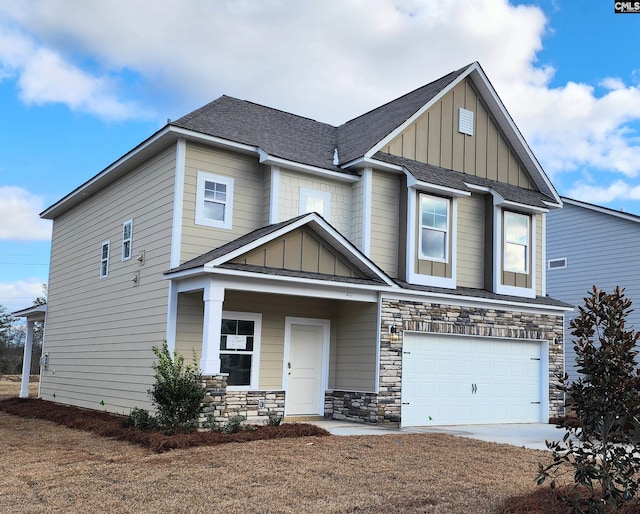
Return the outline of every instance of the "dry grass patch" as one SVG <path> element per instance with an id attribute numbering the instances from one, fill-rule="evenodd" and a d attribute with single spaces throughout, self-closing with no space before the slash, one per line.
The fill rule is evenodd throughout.
<path id="1" fill-rule="evenodd" d="M 19 418 L 0 412 L 0 438 L 4 444 L 0 456 L 0 468 L 11 471 L 0 476 L 0 511 L 9 513 L 51 511 L 114 512 L 150 511 L 165 512 L 330 512 L 419 512 L 442 513 L 470 512 L 481 513 L 496 512 L 509 497 L 530 493 L 535 490 L 533 475 L 538 461 L 549 457 L 548 453 L 438 434 L 425 434 L 279 439 L 173 451 L 160 454 L 126 443 L 63 427 L 47 421 Z"/>

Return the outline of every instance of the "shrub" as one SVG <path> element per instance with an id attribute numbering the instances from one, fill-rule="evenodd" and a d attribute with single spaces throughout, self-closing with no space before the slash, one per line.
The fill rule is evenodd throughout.
<path id="1" fill-rule="evenodd" d="M 134 407 L 122 423 L 126 427 L 134 427 L 143 430 L 152 430 L 157 428 L 157 419 L 151 415 L 148 410 Z"/>
<path id="2" fill-rule="evenodd" d="M 279 426 L 282 422 L 283 420 L 283 416 L 275 413 L 273 412 L 269 412 L 267 425 L 270 426 Z"/>
<path id="3" fill-rule="evenodd" d="M 242 424 L 247 418 L 241 415 L 236 415 L 238 416 L 231 417 L 222 427 L 221 431 L 226 434 L 230 434 L 238 432 L 243 429 Z"/>
<path id="4" fill-rule="evenodd" d="M 560 389 L 565 392 L 567 409 L 572 411 L 575 419 L 563 425 L 568 430 L 562 442 L 548 442 L 547 446 L 552 450 L 553 462 L 545 467 L 540 464 L 537 480 L 539 485 L 551 477 L 551 488 L 555 487 L 554 477 L 561 467 L 568 464 L 574 470 L 575 496 L 563 495 L 563 500 L 574 508 L 574 512 L 582 512 L 578 506 L 579 500 L 584 500 L 591 512 L 604 512 L 608 508 L 616 509 L 635 497 L 638 486 L 634 476 L 640 471 L 640 448 L 635 435 L 640 425 L 640 392 L 635 388 L 638 376 L 635 345 L 640 337 L 640 333 L 625 329 L 625 320 L 631 309 L 631 300 L 624 297 L 624 290 L 617 287 L 613 294 L 608 294 L 594 286 L 590 296 L 586 297 L 584 307 L 579 307 L 579 314 L 571 323 L 572 334 L 576 339 L 575 345 L 577 369 L 580 377 L 576 382 L 569 382 L 566 374 L 560 378 Z M 587 492 L 586 498 L 580 498 L 579 490 Z M 571 436 L 579 443 L 575 445 Z"/>
<path id="5" fill-rule="evenodd" d="M 205 394 L 205 388 L 202 383 L 202 377 L 196 362 L 195 350 L 193 354 L 193 363 L 185 365 L 183 356 L 174 351 L 173 358 L 169 351 L 165 340 L 161 348 L 153 346 L 153 351 L 159 361 L 152 366 L 155 372 L 155 383 L 149 391 L 152 401 L 156 409 L 158 423 L 165 433 L 174 433 L 179 430 L 191 431 L 197 427 L 202 401 Z"/>

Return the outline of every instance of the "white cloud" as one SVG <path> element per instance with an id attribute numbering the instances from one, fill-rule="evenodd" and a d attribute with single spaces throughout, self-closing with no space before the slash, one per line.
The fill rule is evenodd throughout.
<path id="1" fill-rule="evenodd" d="M 6 308 L 9 313 L 32 305 L 35 299 L 42 296 L 43 292 L 42 288 L 43 282 L 36 279 L 28 279 L 12 282 L 0 282 L 0 305 Z"/>
<path id="2" fill-rule="evenodd" d="M 631 127 L 640 121 L 640 89 L 615 77 L 602 77 L 600 84 L 569 83 L 551 88 L 554 69 L 536 61 L 548 27 L 543 11 L 536 6 L 512 5 L 506 0 L 281 0 L 255 2 L 232 0 L 193 0 L 187 3 L 177 0 L 113 0 L 93 2 L 62 0 L 35 0 L 28 2 L 0 1 L 0 72 L 0 78 L 10 70 L 18 79 L 21 97 L 31 103 L 61 102 L 76 110 L 118 120 L 142 115 L 135 102 L 122 100 L 126 94 L 173 117 L 226 93 L 335 124 L 341 123 L 455 69 L 478 59 L 547 172 L 553 175 L 586 167 L 608 170 L 634 178 L 640 171 L 640 144 Z M 121 89 L 133 77 L 134 85 Z"/>
<path id="3" fill-rule="evenodd" d="M 620 180 L 616 180 L 607 184 L 590 184 L 579 181 L 575 183 L 568 193 L 568 197 L 596 204 L 608 204 L 616 201 L 625 200 L 636 201 L 640 200 L 640 185 L 631 185 L 628 181 Z"/>
<path id="4" fill-rule="evenodd" d="M 19 187 L 4 186 L 0 188 L 0 239 L 5 240 L 33 241 L 38 240 L 49 240 L 51 236 L 51 221 L 40 219 L 39 214 L 44 208 L 43 198 L 34 195 Z"/>

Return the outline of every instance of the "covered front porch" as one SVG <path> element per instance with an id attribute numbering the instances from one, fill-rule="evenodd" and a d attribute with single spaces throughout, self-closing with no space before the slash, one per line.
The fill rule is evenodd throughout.
<path id="1" fill-rule="evenodd" d="M 25 343 L 23 353 L 23 358 L 21 383 L 19 398 L 29 398 L 29 389 L 30 375 L 33 347 L 35 328 L 36 323 L 40 323 L 44 324 L 47 311 L 47 304 L 36 305 L 11 313 L 15 317 L 21 317 L 26 319 L 26 332 Z M 44 353 L 44 339 L 42 342 L 42 356 L 40 360 L 40 366 L 46 365 L 46 353 Z"/>

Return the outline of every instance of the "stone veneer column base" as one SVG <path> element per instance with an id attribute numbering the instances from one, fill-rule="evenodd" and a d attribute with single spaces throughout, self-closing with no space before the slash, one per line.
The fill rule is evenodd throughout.
<path id="1" fill-rule="evenodd" d="M 377 393 L 369 392 L 356 392 L 346 391 L 330 390 L 325 393 L 325 417 L 331 419 L 365 423 L 388 424 L 398 425 L 399 417 L 388 415 L 386 401 L 380 401 Z"/>
<path id="2" fill-rule="evenodd" d="M 229 391 L 227 387 L 227 374 L 221 374 L 212 376 L 204 376 L 203 381 L 206 391 L 202 403 L 203 408 L 200 415 L 199 422 L 200 426 L 210 418 L 217 423 L 224 424 L 231 418 L 235 416 L 244 416 L 248 424 L 266 424 L 269 420 L 269 416 L 284 416 L 285 391 Z"/>

